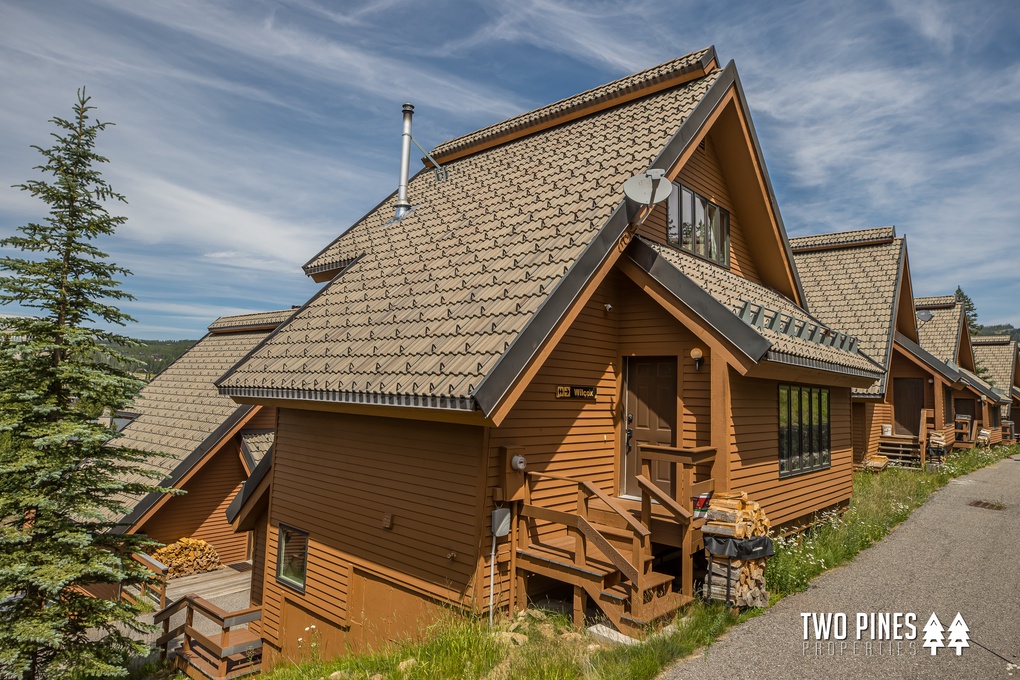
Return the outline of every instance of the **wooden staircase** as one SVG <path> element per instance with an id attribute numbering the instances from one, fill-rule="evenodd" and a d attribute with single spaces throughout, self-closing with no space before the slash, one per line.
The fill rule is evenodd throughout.
<path id="1" fill-rule="evenodd" d="M 575 626 L 583 627 L 588 600 L 595 603 L 621 632 L 636 638 L 693 600 L 692 555 L 703 520 L 697 520 L 678 498 L 689 498 L 692 487 L 690 480 L 697 457 L 678 449 L 656 447 L 644 451 L 642 470 L 647 474 L 636 476 L 642 495 L 640 510 L 635 513 L 619 500 L 610 497 L 589 481 L 550 473 L 528 472 L 524 493 L 524 501 L 518 512 L 517 567 L 520 587 L 525 591 L 527 574 L 541 575 L 573 586 L 573 613 Z M 661 516 L 664 512 L 671 517 L 683 554 L 681 578 L 654 570 L 651 525 L 653 499 Z M 548 483 L 572 486 L 576 492 L 576 503 L 569 511 L 544 507 L 533 503 L 535 486 Z M 663 460 L 676 464 L 677 498 L 672 497 L 648 479 L 650 460 Z M 706 449 L 695 452 L 703 458 L 715 452 Z M 708 491 L 713 487 L 710 483 L 701 485 Z"/>
<path id="2" fill-rule="evenodd" d="M 153 624 L 163 624 L 163 633 L 155 644 L 161 651 L 161 660 L 171 660 L 176 669 L 197 680 L 229 680 L 258 672 L 261 668 L 262 640 L 243 625 L 261 618 L 261 606 L 233 612 L 227 612 L 197 595 L 190 594 L 172 603 L 154 616 Z M 196 613 L 213 622 L 220 629 L 217 633 L 205 634 L 196 629 L 194 617 Z M 179 612 L 185 612 L 183 623 L 171 629 L 171 618 Z M 172 646 L 179 638 L 182 644 L 171 652 Z"/>
<path id="3" fill-rule="evenodd" d="M 889 460 L 890 466 L 921 468 L 921 457 L 922 447 L 918 438 L 907 436 L 881 436 L 879 442 L 878 451 L 879 455 L 886 456 Z"/>

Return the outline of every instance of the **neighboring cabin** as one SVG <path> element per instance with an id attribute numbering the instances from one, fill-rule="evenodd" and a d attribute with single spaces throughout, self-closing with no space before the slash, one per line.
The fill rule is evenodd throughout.
<path id="1" fill-rule="evenodd" d="M 276 414 L 272 408 L 237 404 L 218 393 L 213 382 L 276 328 L 293 310 L 221 317 L 209 326 L 209 333 L 148 383 L 125 415 L 131 419 L 112 444 L 153 453 L 141 466 L 163 474 L 163 479 L 139 476 L 139 480 L 186 491 L 183 495 L 157 494 L 121 499 L 131 509 L 121 520 L 124 533 L 144 533 L 167 545 L 183 537 L 205 540 L 214 546 L 225 564 L 240 562 L 249 558 L 249 536 L 234 532 L 223 514 L 242 484 L 271 446 Z"/>
<path id="2" fill-rule="evenodd" d="M 982 428 L 989 430 L 989 443 L 1001 443 L 1001 429 L 1000 406 L 1008 406 L 1010 400 L 1002 394 L 995 392 L 989 384 L 977 376 L 977 368 L 971 336 L 966 322 L 964 305 L 953 295 L 916 298 L 913 302 L 919 319 L 918 330 L 921 348 L 960 373 L 960 380 L 951 390 L 955 429 L 954 446 L 968 448 L 975 446 Z"/>
<path id="3" fill-rule="evenodd" d="M 271 652 L 265 658 L 296 657 L 304 630 L 313 623 L 326 651 L 358 648 L 415 633 L 443 608 L 518 610 L 540 592 L 561 592 L 573 600 L 576 621 L 590 599 L 622 630 L 635 634 L 693 598 L 693 556 L 700 551 L 700 521 L 691 517 L 691 495 L 703 491 L 743 490 L 762 505 L 776 526 L 849 501 L 852 491 L 851 388 L 866 389 L 882 376 L 882 367 L 860 352 L 857 340 L 816 319 L 808 311 L 735 66 L 721 68 L 711 47 L 448 142 L 431 151 L 446 178 L 426 168 L 410 181 L 408 196 L 415 209 L 397 221 L 393 194 L 305 265 L 307 275 L 329 284 L 218 382 L 220 392 L 239 402 L 278 410 L 277 444 L 229 510 L 236 529 L 256 531 L 252 604 L 263 607 L 259 630 Z M 622 182 L 651 168 L 665 170 L 673 191 L 642 223 L 644 209 L 625 201 Z M 498 508 L 511 512 L 511 534 L 493 542 L 490 515 Z"/>
<path id="4" fill-rule="evenodd" d="M 1015 436 L 1014 406 L 1020 406 L 1020 353 L 1017 342 L 1010 339 L 1009 335 L 1003 336 L 975 336 L 971 338 L 976 365 L 985 369 L 987 381 L 995 390 L 1009 400 L 1009 403 L 1002 406 L 1002 432 L 1004 440 L 1012 440 Z"/>
<path id="5" fill-rule="evenodd" d="M 875 455 L 884 455 L 897 464 L 920 465 L 924 462 L 930 435 L 939 432 L 950 446 L 954 439 L 952 389 L 966 389 L 959 372 L 920 348 L 906 240 L 897 236 L 893 226 L 790 239 L 791 246 L 811 311 L 826 323 L 851 329 L 857 335 L 862 350 L 885 367 L 884 376 L 866 388 L 853 390 L 852 423 L 855 465 L 862 465 Z"/>

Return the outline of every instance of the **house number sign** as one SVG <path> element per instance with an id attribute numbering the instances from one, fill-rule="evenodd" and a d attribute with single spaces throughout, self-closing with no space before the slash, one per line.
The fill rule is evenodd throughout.
<path id="1" fill-rule="evenodd" d="M 597 390 L 595 386 L 556 386 L 556 399 L 589 399 L 594 400 L 597 395 Z"/>

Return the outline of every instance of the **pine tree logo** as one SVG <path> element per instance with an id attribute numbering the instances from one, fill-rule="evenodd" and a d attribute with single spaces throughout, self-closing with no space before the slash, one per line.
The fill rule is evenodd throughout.
<path id="1" fill-rule="evenodd" d="M 969 647 L 969 629 L 963 618 L 961 613 L 958 612 L 948 629 L 950 635 L 947 647 L 955 648 L 957 657 L 962 654 L 962 648 Z"/>
<path id="2" fill-rule="evenodd" d="M 928 621 L 923 628 L 924 636 L 924 640 L 922 647 L 930 649 L 932 657 L 936 655 L 938 648 L 944 647 L 944 628 L 934 611 Z"/>

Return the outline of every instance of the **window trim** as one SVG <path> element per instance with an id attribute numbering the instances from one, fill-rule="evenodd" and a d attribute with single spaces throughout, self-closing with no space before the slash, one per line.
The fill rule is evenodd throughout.
<path id="1" fill-rule="evenodd" d="M 731 215 L 730 211 L 699 193 L 689 186 L 674 180 L 667 204 L 666 227 L 666 244 L 719 266 L 729 269 L 731 265 Z M 705 236 L 700 240 L 693 224 L 698 214 L 702 215 L 705 227 L 700 233 Z M 689 243 L 685 243 L 683 225 L 688 223 L 683 219 L 686 214 L 692 224 Z M 719 242 L 716 245 L 718 252 L 715 258 L 706 253 L 713 239 Z M 686 200 L 690 205 L 684 206 Z"/>
<path id="2" fill-rule="evenodd" d="M 280 522 L 278 529 L 277 552 L 277 561 L 275 573 L 275 577 L 277 582 L 303 595 L 306 591 L 308 572 L 309 532 L 297 528 Z M 283 560 L 284 554 L 284 531 L 288 531 L 294 534 L 303 536 L 304 540 L 304 554 L 303 577 L 300 584 L 293 580 L 282 575 Z"/>
<path id="3" fill-rule="evenodd" d="M 831 390 L 821 386 L 779 383 L 777 387 L 777 427 L 779 478 L 783 479 L 831 468 L 831 411 L 832 407 Z M 800 426 L 805 417 L 810 421 L 807 428 Z M 820 415 L 827 411 L 828 418 L 824 423 Z M 795 400 L 797 408 L 795 413 L 794 404 Z"/>

